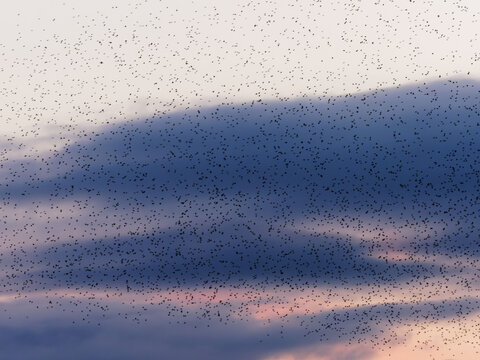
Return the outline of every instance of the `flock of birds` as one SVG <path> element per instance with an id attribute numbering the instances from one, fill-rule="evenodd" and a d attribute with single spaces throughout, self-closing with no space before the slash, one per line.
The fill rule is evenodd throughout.
<path id="1" fill-rule="evenodd" d="M 472 314 L 479 305 L 475 292 L 478 282 L 480 191 L 480 83 L 466 77 L 434 80 L 337 96 L 296 97 L 247 101 L 219 101 L 218 105 L 188 105 L 146 116 L 89 129 L 67 125 L 59 127 L 59 138 L 68 139 L 63 147 L 25 154 L 22 137 L 7 138 L 0 161 L 2 213 L 0 239 L 1 293 L 40 302 L 57 294 L 76 294 L 85 322 L 91 312 L 110 313 L 107 297 L 117 296 L 140 311 L 132 314 L 137 322 L 143 310 L 167 306 L 168 316 L 186 324 L 189 317 L 227 323 L 255 317 L 266 321 L 284 319 L 304 328 L 306 336 L 358 338 L 368 336 L 370 323 L 403 318 L 408 322 L 442 318 L 453 312 L 458 319 Z M 373 291 L 352 309 L 339 308 L 333 313 L 319 310 L 329 302 L 317 297 L 320 290 L 335 295 L 347 290 L 346 303 L 367 288 Z M 395 304 L 386 300 L 378 304 L 377 287 L 396 300 L 396 288 L 418 294 L 424 300 Z M 428 301 L 452 282 L 464 296 Z M 47 308 L 61 307 L 60 302 L 48 301 Z M 112 47 L 120 41 L 114 36 L 109 43 Z M 77 111 L 90 119 L 93 113 Z"/>
<path id="2" fill-rule="evenodd" d="M 235 288 L 260 293 L 279 286 L 291 290 L 308 288 L 383 284 L 451 277 L 478 258 L 479 156 L 479 112 L 480 88 L 475 81 L 448 80 L 339 97 L 247 103 L 181 111 L 107 127 L 41 159 L 42 168 L 28 175 L 29 160 L 17 160 L 8 165 L 12 181 L 1 184 L 4 202 L 16 203 L 18 211 L 4 214 L 3 291 L 21 294 L 49 290 L 103 290 L 118 293 L 158 293 L 186 288 L 208 289 Z M 179 296 L 171 307 L 180 312 L 189 307 L 195 298 Z M 460 262 L 454 267 L 428 260 L 439 256 Z M 209 301 L 194 311 L 201 317 L 211 313 Z M 402 252 L 403 259 L 388 258 L 389 253 Z M 476 283 L 476 276 L 464 283 Z"/>

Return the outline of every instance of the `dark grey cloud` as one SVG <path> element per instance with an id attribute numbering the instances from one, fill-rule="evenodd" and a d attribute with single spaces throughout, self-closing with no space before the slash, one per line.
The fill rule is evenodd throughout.
<path id="1" fill-rule="evenodd" d="M 0 283 L 5 292 L 18 294 L 57 289 L 110 289 L 126 291 L 155 291 L 170 287 L 200 286 L 207 289 L 234 286 L 260 290 L 273 286 L 333 286 L 384 284 L 458 274 L 473 263 L 465 262 L 450 267 L 431 261 L 439 256 L 461 259 L 477 259 L 480 249 L 478 239 L 480 137 L 479 84 L 471 81 L 444 81 L 339 97 L 256 102 L 186 110 L 109 126 L 96 132 L 80 133 L 77 141 L 63 149 L 33 158 L 4 161 L 7 178 L 0 186 L 4 207 L 17 209 L 3 218 L 6 251 L 0 256 L 3 273 Z M 402 305 L 383 305 L 299 317 L 299 323 L 290 324 L 270 338 L 264 333 L 248 335 L 248 327 L 216 324 L 207 332 L 198 333 L 188 324 L 172 327 L 163 323 L 169 317 L 151 318 L 147 325 L 119 326 L 93 297 L 85 312 L 101 313 L 99 328 L 35 322 L 31 327 L 3 327 L 4 345 L 10 355 L 24 343 L 23 357 L 62 357 L 67 346 L 74 348 L 73 358 L 133 358 L 157 358 L 160 351 L 168 358 L 223 358 L 227 357 L 253 358 L 315 342 L 335 343 L 339 337 L 371 336 L 389 320 L 438 319 L 472 312 L 476 300 Z M 391 243 L 390 234 L 380 234 L 377 239 L 355 239 L 347 232 L 303 232 L 297 224 L 328 219 L 344 230 L 354 223 L 366 229 L 365 218 L 386 226 L 399 223 L 421 230 L 393 249 L 415 256 L 412 261 L 402 262 L 378 257 Z M 58 219 L 58 215 L 37 213 L 37 204 L 53 208 L 64 200 L 89 208 L 92 213 Z M 73 231 L 68 241 L 57 241 L 60 235 L 53 232 L 53 222 Z M 104 227 L 125 229 L 117 235 L 105 234 Z M 191 315 L 197 320 L 212 309 L 202 308 Z M 169 307 L 181 314 L 188 302 Z M 477 280 L 466 271 L 466 284 Z M 53 344 L 62 345 L 58 352 Z"/>

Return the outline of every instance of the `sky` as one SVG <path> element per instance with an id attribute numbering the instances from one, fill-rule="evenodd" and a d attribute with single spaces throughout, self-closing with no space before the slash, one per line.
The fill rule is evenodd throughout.
<path id="1" fill-rule="evenodd" d="M 0 268 L 0 359 L 238 359 L 278 360 L 394 359 L 479 359 L 479 269 L 480 101 L 479 1 L 394 1 L 92 1 L 20 0 L 3 4 L 0 19 L 0 191 L 1 195 Z"/>

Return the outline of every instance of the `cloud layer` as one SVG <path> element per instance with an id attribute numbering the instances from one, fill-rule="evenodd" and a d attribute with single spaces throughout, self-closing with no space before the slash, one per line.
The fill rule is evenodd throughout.
<path id="1" fill-rule="evenodd" d="M 61 358 L 72 347 L 77 358 L 130 358 L 138 353 L 143 358 L 198 358 L 311 359 L 372 358 L 395 346 L 426 349 L 407 334 L 424 326 L 433 335 L 447 322 L 459 333 L 459 347 L 470 338 L 478 315 L 478 257 L 479 113 L 480 84 L 470 80 L 451 80 L 372 91 L 351 96 L 274 101 L 261 101 L 190 109 L 104 127 L 97 131 L 78 134 L 72 143 L 62 149 L 3 160 L 4 181 L 0 184 L 3 206 L 1 301 L 5 323 L 0 331 L 8 358 Z M 441 346 L 434 350 L 442 356 L 452 351 Z M 460 320 L 470 324 L 470 330 L 458 326 Z"/>

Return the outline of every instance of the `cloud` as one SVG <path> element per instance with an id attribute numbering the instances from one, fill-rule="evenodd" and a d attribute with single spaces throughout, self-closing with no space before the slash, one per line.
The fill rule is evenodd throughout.
<path id="1" fill-rule="evenodd" d="M 362 357 L 367 348 L 343 348 L 347 338 L 373 342 L 383 333 L 405 325 L 473 315 L 476 298 L 478 243 L 471 240 L 477 236 L 478 142 L 476 111 L 478 83 L 466 81 L 446 81 L 332 98 L 246 103 L 182 111 L 104 127 L 97 132 L 83 133 L 77 141 L 39 159 L 15 157 L 2 163 L 9 176 L 0 186 L 5 213 L 2 218 L 2 305 L 11 313 L 24 307 L 32 317 L 37 303 L 53 319 L 57 310 L 72 313 L 54 326 L 46 318 L 27 327 L 4 328 L 5 344 L 27 344 L 26 356 L 57 356 L 51 341 L 68 344 L 78 338 L 76 357 L 89 357 L 97 351 L 111 351 L 115 343 L 123 344 L 112 355 L 153 357 L 160 351 L 180 359 L 198 353 L 207 358 L 221 358 L 238 351 L 238 359 L 277 356 L 349 356 L 351 350 Z M 184 324 L 162 342 L 153 334 L 168 332 L 168 321 Z M 146 327 L 130 329 L 116 317 L 139 323 L 148 318 Z M 72 328 L 69 336 L 67 322 L 82 322 L 88 330 Z M 190 325 L 196 322 L 208 329 L 206 333 L 197 333 Z M 129 347 L 126 338 L 138 330 L 135 346 Z M 186 333 L 191 337 L 192 348 L 185 349 Z M 320 355 L 312 345 L 326 346 Z M 101 324 L 97 332 L 88 322 Z M 458 106 L 450 106 L 453 95 Z"/>
<path id="2" fill-rule="evenodd" d="M 475 328 L 470 326 L 476 322 L 478 300 L 470 298 L 398 304 L 389 303 L 321 311 L 313 315 L 305 315 L 278 322 L 249 321 L 247 317 L 227 320 L 213 310 L 210 317 L 194 316 L 180 308 L 176 309 L 161 305 L 144 309 L 141 302 L 134 307 L 129 303 L 123 304 L 114 298 L 99 300 L 87 296 L 73 300 L 60 292 L 56 296 L 50 293 L 48 298 L 40 296 L 33 302 L 27 297 L 1 307 L 7 311 L 1 313 L 2 324 L 0 328 L 2 355 L 14 359 L 30 359 L 49 356 L 55 360 L 69 355 L 74 359 L 88 358 L 97 359 L 128 359 L 134 356 L 150 359 L 158 358 L 159 354 L 169 358 L 188 359 L 194 356 L 199 359 L 230 357 L 234 359 L 287 359 L 291 358 L 334 359 L 355 355 L 360 357 L 374 358 L 383 352 L 388 353 L 392 347 L 398 355 L 398 347 L 404 346 L 403 351 L 414 351 L 416 346 L 423 347 L 416 340 L 448 339 L 452 335 L 447 329 L 455 329 L 456 339 L 452 346 L 475 336 Z M 411 333 L 421 328 L 426 329 L 420 337 Z M 476 349 L 474 340 L 467 349 Z"/>

